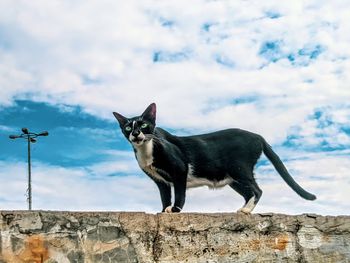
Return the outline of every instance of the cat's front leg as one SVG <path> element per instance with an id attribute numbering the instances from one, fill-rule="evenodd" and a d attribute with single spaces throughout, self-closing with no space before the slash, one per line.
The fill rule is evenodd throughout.
<path id="1" fill-rule="evenodd" d="M 174 206 L 168 206 L 165 210 L 166 213 L 177 213 L 181 211 L 183 207 L 185 202 L 186 192 L 186 182 L 177 182 L 179 183 L 174 183 L 175 201 Z"/>
<path id="2" fill-rule="evenodd" d="M 159 190 L 162 203 L 162 212 L 165 212 L 166 208 L 171 205 L 171 186 L 168 184 L 164 182 L 160 181 L 155 181 L 156 185 L 157 185 Z"/>

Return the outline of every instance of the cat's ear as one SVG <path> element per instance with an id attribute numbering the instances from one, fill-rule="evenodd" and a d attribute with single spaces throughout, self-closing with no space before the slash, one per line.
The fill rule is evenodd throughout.
<path id="1" fill-rule="evenodd" d="M 141 116 L 144 120 L 145 119 L 151 121 L 153 123 L 155 123 L 156 117 L 156 105 L 157 104 L 153 103 L 152 104 L 151 103 L 143 113 Z"/>
<path id="2" fill-rule="evenodd" d="M 113 114 L 118 121 L 121 127 L 125 126 L 126 122 L 127 124 L 128 119 L 122 115 L 116 112 L 113 112 Z"/>

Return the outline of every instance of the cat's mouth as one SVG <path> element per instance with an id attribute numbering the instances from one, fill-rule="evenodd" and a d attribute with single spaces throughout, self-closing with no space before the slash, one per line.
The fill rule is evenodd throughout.
<path id="1" fill-rule="evenodd" d="M 133 143 L 140 144 L 144 141 L 144 138 L 134 138 L 131 140 Z"/>
<path id="2" fill-rule="evenodd" d="M 136 137 L 132 136 L 130 136 L 130 139 L 131 143 L 138 146 L 144 143 L 145 139 L 145 136 L 140 135 Z"/>
<path id="3" fill-rule="evenodd" d="M 143 133 L 138 134 L 140 135 L 134 136 L 131 134 L 130 133 L 129 139 L 132 144 L 136 146 L 139 146 L 143 144 L 146 139 Z"/>

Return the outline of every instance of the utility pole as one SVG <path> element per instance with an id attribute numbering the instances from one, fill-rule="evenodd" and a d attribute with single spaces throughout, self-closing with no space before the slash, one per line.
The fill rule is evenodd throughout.
<path id="1" fill-rule="evenodd" d="M 22 134 L 18 135 L 10 135 L 9 138 L 12 139 L 23 138 L 27 140 L 28 148 L 28 190 L 27 188 L 28 196 L 27 200 L 28 202 L 28 210 L 32 210 L 32 189 L 31 180 L 32 182 L 31 175 L 31 143 L 34 143 L 38 140 L 34 139 L 40 136 L 48 136 L 49 133 L 46 131 L 39 133 L 35 133 L 31 132 L 26 128 L 22 128 Z"/>

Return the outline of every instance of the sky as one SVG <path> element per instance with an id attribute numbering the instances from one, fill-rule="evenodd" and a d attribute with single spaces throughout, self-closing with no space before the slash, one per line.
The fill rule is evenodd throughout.
<path id="1" fill-rule="evenodd" d="M 9 140 L 9 134 L 20 134 L 23 126 L 34 132 L 49 131 L 49 137 L 39 137 L 38 142 L 32 145 L 32 165 L 33 209 L 81 211 L 143 211 L 154 214 L 162 209 L 157 187 L 139 168 L 130 145 L 124 138 L 111 112 L 116 111 L 128 117 L 140 115 L 151 102 L 157 103 L 157 125 L 176 135 L 193 135 L 235 127 L 261 134 L 273 147 L 297 182 L 309 191 L 317 195 L 317 200 L 312 202 L 302 199 L 287 186 L 265 157 L 261 157 L 254 174 L 264 193 L 254 212 L 259 213 L 271 212 L 292 214 L 313 213 L 328 215 L 350 214 L 350 96 L 350 7 L 347 0 L 322 1 L 318 0 L 285 2 L 275 0 L 195 1 L 175 0 L 166 1 L 144 0 L 131 1 L 93 0 L 76 1 L 68 0 L 37 1 L 1 0 L 0 5 L 0 210 L 27 210 L 27 150 L 25 140 Z M 243 205 L 243 198 L 227 186 L 219 190 L 210 190 L 206 187 L 188 190 L 184 212 L 234 212 Z"/>

